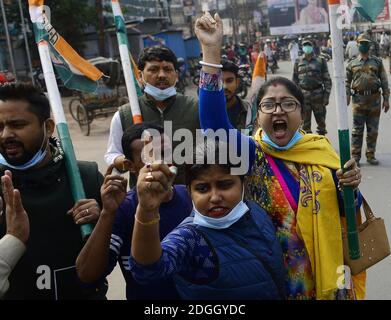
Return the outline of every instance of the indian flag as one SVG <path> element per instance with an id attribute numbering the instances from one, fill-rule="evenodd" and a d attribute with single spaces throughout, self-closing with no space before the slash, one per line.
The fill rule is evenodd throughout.
<path id="1" fill-rule="evenodd" d="M 266 79 L 266 62 L 267 60 L 265 55 L 263 51 L 261 51 L 258 56 L 254 67 L 252 78 L 252 84 L 250 90 L 249 98 L 251 103 L 255 103 L 255 100 L 257 96 L 259 90 L 264 83 Z"/>
<path id="2" fill-rule="evenodd" d="M 134 61 L 130 52 L 129 51 L 129 44 L 128 42 L 126 26 L 122 11 L 118 0 L 111 0 L 114 17 L 117 32 L 117 36 L 120 50 L 126 50 L 130 60 L 131 64 L 131 72 L 133 76 L 134 83 L 138 96 L 142 96 L 142 92 L 139 83 L 140 80 L 138 67 Z M 125 67 L 123 72 L 126 72 Z"/>
<path id="3" fill-rule="evenodd" d="M 54 66 L 58 74 L 66 87 L 77 90 L 89 92 L 95 92 L 98 86 L 98 80 L 102 78 L 103 74 L 101 71 L 80 56 L 59 34 L 51 24 L 46 15 L 45 12 L 44 0 L 29 0 L 29 9 L 31 20 L 33 24 L 36 43 L 46 42 L 49 46 L 51 59 Z"/>
<path id="4" fill-rule="evenodd" d="M 374 22 L 376 21 L 376 19 L 384 9 L 385 5 L 385 0 L 355 0 L 357 1 L 352 1 L 355 6 L 355 7 L 359 14 L 369 21 Z"/>

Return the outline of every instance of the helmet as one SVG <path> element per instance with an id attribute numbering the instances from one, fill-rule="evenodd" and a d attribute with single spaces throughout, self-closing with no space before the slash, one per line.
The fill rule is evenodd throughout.
<path id="1" fill-rule="evenodd" d="M 312 46 L 313 46 L 313 42 L 311 38 L 309 37 L 307 37 L 302 40 L 302 45 L 308 44 Z"/>
<path id="2" fill-rule="evenodd" d="M 367 35 L 363 34 L 360 34 L 357 39 L 357 41 L 358 43 L 363 42 L 373 42 L 369 39 L 368 39 Z"/>

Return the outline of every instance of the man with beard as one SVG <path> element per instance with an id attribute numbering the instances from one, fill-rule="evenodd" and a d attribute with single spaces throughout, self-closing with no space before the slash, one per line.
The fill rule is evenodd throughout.
<path id="1" fill-rule="evenodd" d="M 144 93 L 139 99 L 140 108 L 143 121 L 149 122 L 153 122 L 163 127 L 165 122 L 171 122 L 173 135 L 179 129 L 185 128 L 189 129 L 195 143 L 196 129 L 200 129 L 198 110 L 198 102 L 193 98 L 176 93 L 175 85 L 178 80 L 178 65 L 176 56 L 169 48 L 162 46 L 146 47 L 139 57 L 138 66 L 140 73 L 141 81 L 144 88 Z M 130 103 L 120 107 L 119 111 L 114 114 L 111 124 L 107 151 L 104 157 L 108 165 L 114 164 L 115 168 L 121 172 L 128 171 L 121 143 L 123 132 L 133 124 Z M 179 166 L 176 183 L 184 184 L 184 166 Z M 131 186 L 135 186 L 135 180 L 134 175 L 131 175 L 129 181 Z M 179 141 L 173 141 L 173 149 L 181 142 Z"/>
<path id="2" fill-rule="evenodd" d="M 23 206 L 28 214 L 30 225 L 30 233 L 25 252 L 13 270 L 9 278 L 9 290 L 4 298 L 13 300 L 18 299 L 93 299 L 104 298 L 107 287 L 103 281 L 96 285 L 88 286 L 81 283 L 76 274 L 75 263 L 77 256 L 83 245 L 79 225 L 94 222 L 98 219 L 100 212 L 100 187 L 104 178 L 99 172 L 96 162 L 78 162 L 82 180 L 87 198 L 74 203 L 70 183 L 66 172 L 64 155 L 59 141 L 52 136 L 55 126 L 54 122 L 50 117 L 50 106 L 47 97 L 31 85 L 11 83 L 0 87 L 0 173 L 11 172 L 14 186 L 19 190 Z M 8 221 L 2 221 L 0 216 L 0 238 L 6 233 Z"/>
<path id="3" fill-rule="evenodd" d="M 237 65 L 232 62 L 227 60 L 222 61 L 223 82 L 225 97 L 227 105 L 227 109 L 229 118 L 233 126 L 237 129 L 246 129 L 248 135 L 252 135 L 253 124 L 256 116 L 256 112 L 253 112 L 253 108 L 249 102 L 243 100 L 236 95 L 241 80 L 238 73 L 239 69 Z"/>

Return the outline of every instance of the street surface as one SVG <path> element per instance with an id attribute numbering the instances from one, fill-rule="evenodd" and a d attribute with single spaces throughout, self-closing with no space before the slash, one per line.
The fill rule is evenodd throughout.
<path id="1" fill-rule="evenodd" d="M 391 111 L 387 114 L 382 113 L 380 124 L 376 156 L 380 162 L 380 165 L 376 167 L 371 166 L 366 163 L 365 154 L 363 154 L 361 162 L 362 178 L 362 182 L 360 188 L 376 215 L 382 217 L 385 221 L 389 237 L 391 241 L 391 120 Z M 90 136 L 87 137 L 82 135 L 77 123 L 71 118 L 68 112 L 68 104 L 69 98 L 64 98 L 64 107 L 67 113 L 67 117 L 77 159 L 95 161 L 98 163 L 100 171 L 104 174 L 107 167 L 103 159 L 107 144 L 109 133 L 111 116 L 104 119 L 97 119 L 93 121 Z M 389 257 L 370 269 L 367 274 L 367 293 L 366 298 L 372 300 L 391 300 L 391 279 L 390 275 L 391 267 L 391 258 Z M 125 299 L 125 284 L 119 267 L 117 266 L 113 272 L 109 277 L 109 285 L 108 299 Z M 338 151 L 338 142 L 337 121 L 334 96 L 334 89 L 328 106 L 327 123 L 328 137 Z M 290 62 L 279 61 L 280 68 L 276 75 L 291 78 L 293 66 Z M 196 96 L 196 87 L 193 85 L 187 89 L 187 94 Z M 315 119 L 312 120 L 312 130 L 315 131 L 316 127 Z M 349 107 L 350 130 L 352 125 L 351 114 L 351 110 Z M 329 62 L 329 70 L 332 75 L 332 66 Z M 388 61 L 384 64 L 388 67 Z"/>

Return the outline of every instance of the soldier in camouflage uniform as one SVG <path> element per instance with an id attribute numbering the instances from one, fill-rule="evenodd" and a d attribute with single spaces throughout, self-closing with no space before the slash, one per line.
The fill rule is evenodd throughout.
<path id="1" fill-rule="evenodd" d="M 302 129 L 308 133 L 311 133 L 311 122 L 312 112 L 313 112 L 318 126 L 317 129 L 317 133 L 323 135 L 327 134 L 326 127 L 326 106 L 328 105 L 332 84 L 328 70 L 327 63 L 323 58 L 315 56 L 313 52 L 313 43 L 308 37 L 302 41 L 304 55 L 296 60 L 294 67 L 293 80 L 302 90 L 305 98 L 305 104 L 303 110 L 303 115 L 304 123 Z"/>
<path id="2" fill-rule="evenodd" d="M 380 46 L 375 37 L 373 34 L 371 29 L 368 29 L 365 34 L 365 37 L 372 42 L 370 44 L 369 55 L 372 56 L 380 57 Z"/>
<path id="3" fill-rule="evenodd" d="M 381 59 L 377 57 L 369 55 L 370 41 L 364 33 L 358 37 L 357 41 L 359 45 L 360 56 L 350 61 L 347 66 L 346 79 L 347 101 L 349 106 L 351 95 L 353 102 L 353 112 L 352 149 L 352 155 L 358 164 L 361 157 L 361 153 L 364 128 L 366 124 L 367 130 L 367 147 L 366 152 L 367 162 L 375 166 L 380 162 L 375 158 L 376 144 L 378 133 L 379 120 L 381 111 L 381 97 L 380 88 L 382 89 L 383 101 L 383 108 L 386 113 L 389 108 L 389 99 L 390 91 L 388 87 L 387 75 Z"/>

